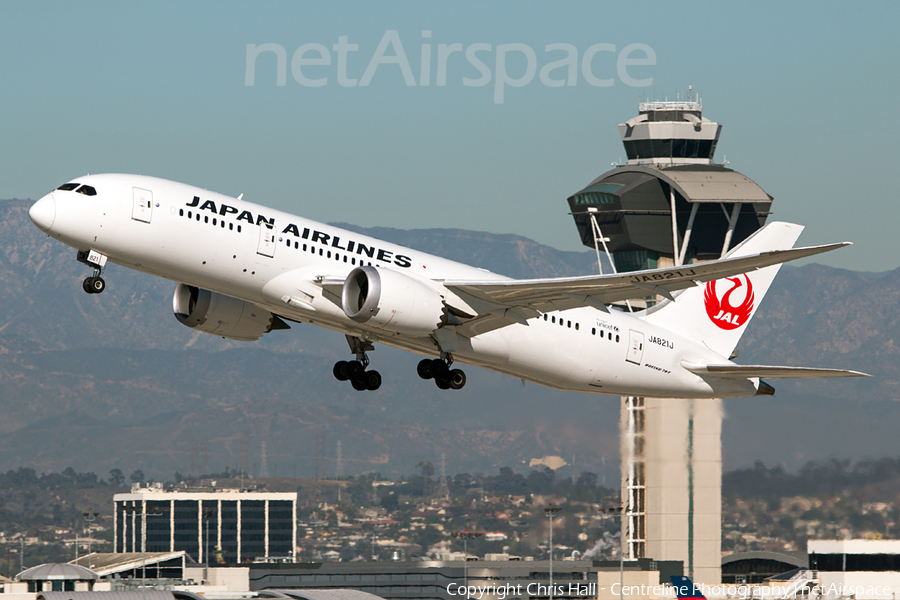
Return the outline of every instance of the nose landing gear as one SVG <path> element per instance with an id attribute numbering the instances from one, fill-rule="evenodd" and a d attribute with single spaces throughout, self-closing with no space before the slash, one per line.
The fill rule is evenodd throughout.
<path id="1" fill-rule="evenodd" d="M 424 359 L 419 362 L 417 366 L 417 373 L 421 379 L 433 379 L 438 388 L 443 390 L 450 389 L 458 390 L 464 387 L 466 383 L 466 375 L 461 369 L 449 369 L 452 362 L 452 356 L 447 353 L 442 353 L 442 358 L 432 359 Z"/>
<path id="2" fill-rule="evenodd" d="M 107 257 L 93 250 L 89 252 L 85 251 L 78 251 L 76 258 L 78 261 L 92 268 L 93 272 L 92 276 L 86 278 L 83 282 L 83 290 L 89 294 L 97 294 L 101 293 L 105 290 L 106 286 L 105 280 L 100 276 L 107 261 Z"/>
<path id="3" fill-rule="evenodd" d="M 366 370 L 369 362 L 366 352 L 374 350 L 372 343 L 357 337 L 346 335 L 352 352 L 356 355 L 357 359 L 353 361 L 338 361 L 333 368 L 333 376 L 340 381 L 350 381 L 353 388 L 359 391 L 375 391 L 381 386 L 382 378 L 379 372 L 374 370 Z"/>

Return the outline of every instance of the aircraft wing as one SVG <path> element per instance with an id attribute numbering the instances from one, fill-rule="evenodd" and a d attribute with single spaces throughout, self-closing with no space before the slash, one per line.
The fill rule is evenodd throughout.
<path id="1" fill-rule="evenodd" d="M 504 307 L 515 311 L 519 318 L 507 311 L 507 320 L 518 321 L 535 315 L 535 311 L 546 312 L 585 306 L 606 310 L 605 305 L 614 302 L 645 297 L 654 293 L 674 300 L 672 293 L 710 281 L 749 272 L 773 265 L 811 256 L 846 246 L 849 242 L 818 246 L 778 250 L 689 265 L 617 274 L 546 279 L 491 281 L 446 280 L 442 284 L 464 299 L 480 314 L 490 312 L 496 315 Z"/>
<path id="2" fill-rule="evenodd" d="M 798 378 L 802 379 L 811 378 L 861 377 L 870 377 L 871 375 L 856 371 L 835 369 L 782 366 L 748 365 L 721 364 L 717 365 L 694 365 L 682 363 L 685 369 L 699 375 L 711 375 L 719 377 L 744 379 L 754 377 L 773 379 Z"/>

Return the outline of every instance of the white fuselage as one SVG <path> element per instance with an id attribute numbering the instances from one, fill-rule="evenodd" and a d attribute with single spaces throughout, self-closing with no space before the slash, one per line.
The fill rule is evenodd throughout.
<path id="1" fill-rule="evenodd" d="M 100 252 L 116 264 L 253 303 L 285 318 L 322 327 L 427 356 L 436 357 L 440 351 L 434 336 L 416 336 L 393 333 L 349 319 L 341 308 L 316 282 L 317 278 L 342 278 L 360 264 L 395 270 L 415 278 L 437 282 L 445 280 L 492 281 L 507 279 L 500 275 L 199 188 L 151 177 L 118 174 L 85 176 L 75 181 L 95 187 L 95 197 L 58 189 L 41 200 L 45 223 L 38 225 L 51 236 L 75 248 Z M 728 362 L 699 343 L 647 322 L 639 313 L 631 314 L 612 309 L 608 313 L 592 308 L 577 308 L 528 319 L 526 325 L 514 323 L 467 339 L 452 355 L 455 362 L 482 367 L 557 389 L 606 394 L 688 398 L 749 396 L 757 392 L 758 380 L 703 378 L 684 369 L 681 365 Z M 305 298 L 301 305 L 285 303 L 286 287 Z"/>

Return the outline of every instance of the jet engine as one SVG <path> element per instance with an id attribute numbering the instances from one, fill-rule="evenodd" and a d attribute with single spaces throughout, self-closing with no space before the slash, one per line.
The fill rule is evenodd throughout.
<path id="1" fill-rule="evenodd" d="M 176 318 L 185 326 L 200 331 L 225 338 L 243 341 L 257 341 L 263 334 L 275 329 L 289 329 L 288 325 L 274 314 L 251 303 L 224 295 L 180 283 L 176 287 L 173 299 L 173 310 Z"/>
<path id="2" fill-rule="evenodd" d="M 444 317 L 444 306 L 442 297 L 435 291 L 423 283 L 407 275 L 392 270 L 363 266 L 351 271 L 343 285 L 342 294 L 342 307 L 347 317 L 359 323 L 364 323 L 387 331 L 416 336 L 427 336 L 439 327 Z"/>

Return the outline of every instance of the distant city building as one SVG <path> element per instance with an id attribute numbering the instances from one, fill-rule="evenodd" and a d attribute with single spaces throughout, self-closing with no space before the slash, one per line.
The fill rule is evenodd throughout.
<path id="1" fill-rule="evenodd" d="M 819 589 L 810 593 L 809 598 L 818 596 L 831 597 L 853 597 L 859 600 L 893 600 L 900 589 L 900 540 L 880 540 L 848 539 L 846 540 L 808 540 L 807 545 L 809 568 L 818 575 L 817 582 Z"/>
<path id="2" fill-rule="evenodd" d="M 130 493 L 116 494 L 114 498 L 114 552 L 172 552 L 183 550 L 198 562 L 229 563 L 276 559 L 295 560 L 297 520 L 297 494 L 207 488 L 164 489 L 160 487 L 136 487 Z"/>

